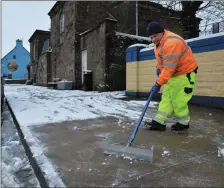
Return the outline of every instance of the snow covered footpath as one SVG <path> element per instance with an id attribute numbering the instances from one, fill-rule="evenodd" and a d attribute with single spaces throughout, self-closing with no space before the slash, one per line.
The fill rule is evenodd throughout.
<path id="1" fill-rule="evenodd" d="M 7 107 L 6 105 L 2 113 L 2 124 L 3 122 L 1 129 L 2 134 L 1 135 L 1 144 L 2 142 L 1 149 L 2 156 L 1 165 L 1 177 L 2 181 L 1 183 L 1 187 L 40 187 L 40 186 L 37 179 L 36 178 L 32 168 L 26 155 L 23 147 L 17 132 L 17 130 L 13 122 L 13 120 Z"/>
<path id="2" fill-rule="evenodd" d="M 138 109 L 142 109 L 146 101 L 130 101 L 120 100 L 119 98 L 125 97 L 123 92 L 105 92 L 101 93 L 97 92 L 87 92 L 75 90 L 69 91 L 54 90 L 43 87 L 24 85 L 5 85 L 5 95 L 10 106 L 19 124 L 27 142 L 44 175 L 50 187 L 65 187 L 65 185 L 61 179 L 55 167 L 44 154 L 44 150 L 46 149 L 38 138 L 31 132 L 30 127 L 35 126 L 43 126 L 44 124 L 58 122 L 73 120 L 79 120 L 110 116 L 123 117 L 128 117 L 135 120 L 139 118 L 141 111 Z M 151 102 L 149 106 L 152 108 L 156 108 L 157 102 Z"/>
<path id="3" fill-rule="evenodd" d="M 120 98 L 125 97 L 123 91 L 113 92 L 86 92 L 78 90 L 62 91 L 64 90 L 53 90 L 43 87 L 34 86 L 18 85 L 5 85 L 5 93 L 6 97 L 16 116 L 18 121 L 23 126 L 42 125 L 48 123 L 59 122 L 71 120 L 81 120 L 101 117 L 110 116 L 114 116 L 118 117 L 125 116 L 130 118 L 135 119 L 139 118 L 141 111 L 136 111 L 137 107 L 142 106 L 147 102 L 145 101 L 134 101 L 116 100 Z M 149 106 L 151 107 L 155 107 L 156 102 L 151 102 Z"/>

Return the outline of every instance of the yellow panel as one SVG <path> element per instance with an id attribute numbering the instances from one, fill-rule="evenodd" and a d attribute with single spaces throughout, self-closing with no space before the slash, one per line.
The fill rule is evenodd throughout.
<path id="1" fill-rule="evenodd" d="M 202 90 L 201 88 L 198 92 L 198 90 L 195 90 L 194 95 L 205 96 L 212 96 L 223 97 L 223 92 L 215 91 L 217 92 L 211 92 L 211 90 L 207 89 Z"/>
<path id="2" fill-rule="evenodd" d="M 218 61 L 208 62 L 204 60 L 201 60 L 199 61 L 204 63 L 199 64 L 199 69 L 200 67 L 199 71 L 200 70 L 204 69 L 205 70 L 209 68 L 209 69 L 214 70 L 219 70 L 221 68 L 223 71 L 224 67 L 223 63 L 224 61 Z"/>
<path id="3" fill-rule="evenodd" d="M 222 55 L 224 52 L 224 50 L 216 50 L 218 51 L 213 51 L 200 53 L 196 53 L 194 54 L 197 59 L 197 60 L 202 58 L 206 56 L 208 57 L 208 60 L 217 61 L 223 61 L 223 57 Z"/>
<path id="4" fill-rule="evenodd" d="M 137 74 L 137 69 L 128 69 L 127 72 L 128 73 L 127 76 L 130 75 L 134 75 L 132 74 L 137 75 L 136 72 Z"/>
<path id="5" fill-rule="evenodd" d="M 127 63 L 126 66 L 126 89 L 129 91 L 137 91 L 137 68 L 138 62 L 130 62 L 132 63 Z"/>
<path id="6" fill-rule="evenodd" d="M 147 82 L 152 83 L 154 83 L 156 80 L 155 76 L 152 76 L 147 78 L 145 77 L 141 78 L 143 77 L 138 78 L 138 82 L 139 84 L 144 83 L 149 83 Z"/>
<path id="7" fill-rule="evenodd" d="M 151 74 L 152 75 L 156 75 L 156 71 L 154 68 L 154 70 L 146 68 L 144 69 L 139 69 L 139 75 L 147 75 Z"/>
<path id="8" fill-rule="evenodd" d="M 133 84 L 128 84 L 127 86 L 127 90 L 130 91 L 137 91 L 136 88 L 137 87 L 136 84 L 132 85 Z"/>
<path id="9" fill-rule="evenodd" d="M 156 73 L 156 61 L 154 60 L 146 60 L 148 61 L 143 61 L 139 62 L 139 70 L 138 87 L 140 92 L 149 92 L 150 89 L 155 82 L 157 78 Z"/>
<path id="10" fill-rule="evenodd" d="M 224 97 L 224 55 L 223 57 L 224 50 L 219 50 L 215 51 L 199 53 L 196 53 L 195 55 L 199 65 L 198 76 L 197 74 L 196 82 L 195 95 L 208 96 L 220 96 Z M 156 79 L 156 59 L 152 60 L 147 60 L 139 62 L 127 63 L 126 68 L 127 66 L 126 81 L 128 90 L 143 92 L 148 92 L 154 83 Z"/>
<path id="11" fill-rule="evenodd" d="M 206 82 L 207 83 L 208 82 L 212 82 L 210 83 L 214 84 L 218 82 L 224 82 L 223 75 L 215 76 L 211 76 L 208 81 L 207 78 L 209 76 L 204 75 L 206 76 L 203 76 L 197 77 L 196 81 L 197 83 Z M 207 80 L 207 82 L 205 81 Z"/>
<path id="12" fill-rule="evenodd" d="M 136 77 L 137 76 L 136 71 L 137 70 L 133 71 L 127 71 L 126 77 Z"/>
<path id="13" fill-rule="evenodd" d="M 135 83 L 136 85 L 137 81 L 137 78 L 135 77 L 128 77 L 127 79 L 128 83 Z"/>

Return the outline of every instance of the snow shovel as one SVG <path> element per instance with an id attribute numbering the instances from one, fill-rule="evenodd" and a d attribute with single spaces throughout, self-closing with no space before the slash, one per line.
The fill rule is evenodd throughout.
<path id="1" fill-rule="evenodd" d="M 126 147 L 120 145 L 110 144 L 106 142 L 101 142 L 97 144 L 102 148 L 105 149 L 104 154 L 114 154 L 118 156 L 129 157 L 133 159 L 144 160 L 142 161 L 147 161 L 151 162 L 153 159 L 153 150 L 152 148 L 150 149 L 136 148 L 130 147 L 132 144 L 135 138 L 142 121 L 149 104 L 150 101 L 154 93 L 152 92 L 150 92 L 150 94 L 145 105 L 140 117 L 137 122 L 136 126 L 130 137 L 126 146 Z"/>

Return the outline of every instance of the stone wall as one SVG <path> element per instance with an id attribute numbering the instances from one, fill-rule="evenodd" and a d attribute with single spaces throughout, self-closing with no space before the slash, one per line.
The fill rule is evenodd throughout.
<path id="1" fill-rule="evenodd" d="M 133 39 L 133 38 L 117 36 L 116 34 L 117 22 L 109 19 L 105 19 L 105 20 L 92 30 L 86 33 L 81 36 L 80 41 L 80 55 L 82 50 L 87 50 L 87 69 L 92 71 L 93 77 L 93 90 L 103 91 L 114 90 L 125 90 L 126 82 L 126 70 L 125 51 L 127 47 L 133 44 L 139 43 L 143 43 L 147 44 L 147 41 L 138 41 L 138 39 Z M 81 75 L 79 75 L 79 79 L 81 80 Z M 79 72 L 81 72 L 81 65 L 80 67 Z M 81 57 L 79 60 L 81 64 Z"/>
<path id="2" fill-rule="evenodd" d="M 39 59 L 37 72 L 36 83 L 38 85 L 47 86 L 47 84 L 50 80 L 51 82 L 51 52 L 46 52 L 42 54 Z"/>
<path id="3" fill-rule="evenodd" d="M 106 21 L 101 24 L 95 29 L 93 31 L 88 33 L 82 37 L 81 36 L 81 41 L 85 41 L 86 42 L 81 42 L 81 53 L 83 49 L 84 50 L 87 50 L 87 69 L 92 71 L 93 81 L 93 90 L 100 90 L 104 88 L 106 83 L 105 82 L 105 77 L 104 72 L 105 74 L 105 70 L 106 58 L 105 60 L 106 54 Z"/>
<path id="4" fill-rule="evenodd" d="M 180 12 L 176 12 L 171 10 L 168 10 L 160 5 L 150 2 L 140 2 L 139 5 L 139 35 L 144 36 L 146 36 L 146 28 L 150 21 L 156 21 L 160 22 L 163 27 L 182 36 L 183 38 L 183 32 L 181 27 L 182 22 L 181 21 Z"/>
<path id="5" fill-rule="evenodd" d="M 122 1 L 114 2 L 106 1 L 108 2 L 100 1 L 84 1 L 86 2 L 80 1 L 82 2 L 77 2 L 77 14 L 75 22 L 76 22 L 76 32 L 80 33 L 89 29 L 100 23 L 101 19 L 109 18 L 117 21 L 117 31 L 132 34 L 136 34 L 136 1 Z M 150 21 L 159 21 L 163 24 L 165 28 L 171 29 L 173 31 L 179 33 L 177 34 L 182 34 L 181 29 L 181 24 L 180 13 L 165 9 L 165 8 L 160 5 L 150 2 L 139 2 L 138 9 L 138 17 L 139 21 L 138 28 L 140 36 L 146 36 L 146 27 Z"/>
<path id="6" fill-rule="evenodd" d="M 51 60 L 52 64 L 52 79 L 55 78 L 65 79 L 69 80 L 74 81 L 75 77 L 74 75 L 75 73 L 74 68 L 75 48 L 74 43 L 75 45 L 75 30 L 74 26 L 75 10 L 75 3 L 71 1 L 67 1 L 66 3 L 62 3 L 63 7 L 59 7 L 59 11 L 57 11 L 55 15 L 51 18 L 51 36 L 52 58 Z M 64 14 L 65 23 L 65 27 L 64 32 L 60 34 L 60 28 L 59 30 L 60 24 L 59 20 L 61 14 Z"/>
<path id="7" fill-rule="evenodd" d="M 124 33 L 135 34 L 135 28 L 136 24 L 135 15 L 135 2 L 129 1 L 111 2 L 113 1 L 92 1 L 67 1 L 65 2 L 57 2 L 56 5 L 49 14 L 51 18 L 51 35 L 52 57 L 52 78 L 57 78 L 71 80 L 74 82 L 74 88 L 80 89 L 82 85 L 81 80 L 81 51 L 83 50 L 81 47 L 80 34 L 96 27 L 100 22 L 106 18 L 117 20 L 117 24 L 113 26 L 102 24 L 84 37 L 88 43 L 88 65 L 95 73 L 98 67 L 99 76 L 93 73 L 94 83 L 94 89 L 98 89 L 100 85 L 105 87 L 107 85 L 111 90 L 114 89 L 125 88 L 125 50 L 127 46 L 139 41 L 127 39 L 122 39 L 115 36 L 115 30 Z M 144 36 L 148 22 L 158 17 L 162 23 L 168 23 L 171 28 L 179 27 L 178 23 L 170 21 L 174 18 L 169 18 L 169 23 L 167 20 L 167 13 L 165 16 L 159 14 L 164 14 L 157 8 L 148 9 L 143 5 L 139 7 L 139 35 Z M 65 30 L 61 35 L 60 33 L 59 24 L 60 16 L 63 12 L 65 16 Z M 116 77 L 112 77 L 114 69 L 118 71 Z M 112 31 L 106 27 L 113 27 L 112 32 L 114 34 L 105 34 Z M 170 17 L 175 14 L 171 13 Z M 106 74 L 103 76 L 102 71 Z M 155 12 L 148 13 L 153 10 Z M 91 59 L 92 65 L 89 62 Z M 155 18 L 151 16 L 156 15 Z M 176 20 L 177 14 L 174 20 Z"/>
<path id="8" fill-rule="evenodd" d="M 125 90 L 126 86 L 126 55 L 125 57 L 127 47 L 139 43 L 148 45 L 149 41 L 143 40 L 139 38 L 129 37 L 115 34 L 116 28 L 115 24 L 109 23 L 111 24 L 107 24 L 106 45 L 106 66 L 106 73 L 107 77 L 106 78 L 106 82 L 109 87 L 108 90 Z"/>
<path id="9" fill-rule="evenodd" d="M 100 23 L 100 22 L 106 18 L 111 18 L 109 11 L 110 11 L 114 4 L 117 4 L 117 2 L 107 1 L 77 1 L 76 4 L 76 9 L 75 24 L 76 32 L 79 34 L 94 27 Z"/>
<path id="10" fill-rule="evenodd" d="M 36 78 L 35 75 L 37 75 L 37 70 L 36 68 L 38 65 L 39 58 L 41 54 L 44 43 L 48 38 L 49 40 L 50 35 L 48 31 L 46 34 L 42 33 L 38 34 L 38 31 L 36 35 L 30 42 L 30 59 L 31 65 L 30 74 L 30 78 L 36 82 Z"/>

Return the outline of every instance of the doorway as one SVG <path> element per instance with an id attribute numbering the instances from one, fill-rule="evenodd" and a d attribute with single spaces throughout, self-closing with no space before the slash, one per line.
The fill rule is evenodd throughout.
<path id="1" fill-rule="evenodd" d="M 83 50 L 82 53 L 81 62 L 82 60 L 82 86 L 84 83 L 84 71 L 87 70 L 87 50 Z"/>

